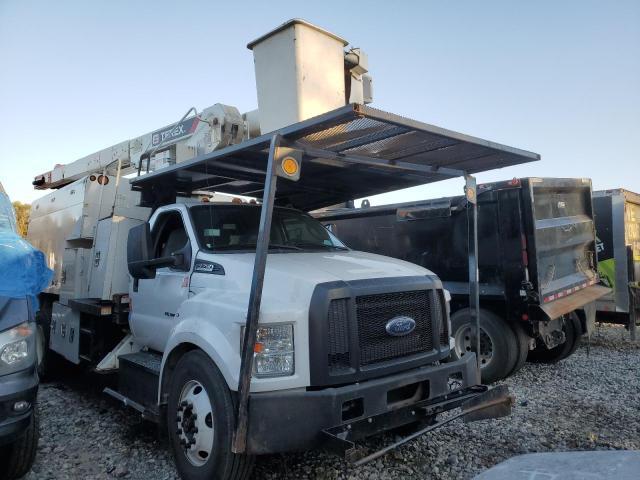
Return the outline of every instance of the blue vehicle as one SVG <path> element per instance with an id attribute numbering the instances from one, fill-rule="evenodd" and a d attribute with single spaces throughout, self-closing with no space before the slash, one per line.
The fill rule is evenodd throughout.
<path id="1" fill-rule="evenodd" d="M 39 434 L 36 397 L 39 381 L 37 370 L 38 346 L 35 313 L 37 309 L 37 300 L 35 295 L 49 283 L 52 273 L 46 266 L 43 254 L 17 235 L 15 214 L 8 197 L 0 185 L 0 479 L 18 479 L 27 473 L 34 462 Z"/>

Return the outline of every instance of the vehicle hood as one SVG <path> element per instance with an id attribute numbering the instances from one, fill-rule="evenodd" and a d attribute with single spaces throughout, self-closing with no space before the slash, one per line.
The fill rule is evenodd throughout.
<path id="1" fill-rule="evenodd" d="M 415 264 L 392 258 L 374 254 L 351 250 L 349 251 L 271 253 L 267 256 L 266 278 L 286 276 L 316 283 L 341 280 L 346 281 L 362 279 L 410 276 L 434 275 L 431 271 Z M 256 254 L 251 253 L 241 254 L 205 254 L 200 252 L 197 258 L 219 263 L 232 275 L 241 274 L 250 280 Z M 228 271 L 233 268 L 234 274 Z"/>

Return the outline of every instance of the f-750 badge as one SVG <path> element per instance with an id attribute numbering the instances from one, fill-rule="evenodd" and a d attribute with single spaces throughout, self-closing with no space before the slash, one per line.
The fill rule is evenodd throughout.
<path id="1" fill-rule="evenodd" d="M 214 262 L 204 261 L 201 260 L 196 262 L 194 266 L 194 273 L 205 273 L 217 275 L 224 275 L 225 271 L 223 266 Z"/>

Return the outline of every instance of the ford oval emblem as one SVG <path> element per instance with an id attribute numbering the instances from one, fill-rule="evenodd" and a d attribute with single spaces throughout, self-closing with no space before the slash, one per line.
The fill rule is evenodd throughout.
<path id="1" fill-rule="evenodd" d="M 410 317 L 406 316 L 399 316 L 393 318 L 386 323 L 385 329 L 388 334 L 392 336 L 402 336 L 406 335 L 410 333 L 415 329 L 416 323 L 414 319 Z"/>

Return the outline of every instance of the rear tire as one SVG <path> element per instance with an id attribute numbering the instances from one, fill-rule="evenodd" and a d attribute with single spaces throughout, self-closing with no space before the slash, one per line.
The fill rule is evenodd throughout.
<path id="1" fill-rule="evenodd" d="M 240 480 L 249 478 L 253 467 L 253 456 L 234 454 L 231 449 L 235 423 L 235 413 L 233 400 L 227 384 L 215 365 L 203 351 L 195 350 L 185 354 L 178 362 L 171 378 L 167 412 L 167 421 L 169 441 L 180 477 L 192 480 Z"/>
<path id="2" fill-rule="evenodd" d="M 566 338 L 565 342 L 553 348 L 548 349 L 543 345 L 529 352 L 527 360 L 533 363 L 555 363 L 568 357 L 574 353 L 580 343 L 582 334 L 582 329 L 580 320 L 576 314 L 573 312 L 565 317 L 563 330 Z"/>
<path id="3" fill-rule="evenodd" d="M 38 375 L 40 379 L 45 380 L 50 377 L 55 370 L 59 362 L 60 357 L 55 352 L 50 349 L 51 311 L 51 304 L 47 304 L 43 303 L 40 310 L 36 314 L 36 318 L 37 366 Z"/>
<path id="4" fill-rule="evenodd" d="M 516 343 L 518 351 L 515 364 L 514 366 L 507 376 L 513 375 L 521 369 L 526 363 L 529 352 L 529 346 L 531 339 L 523 326 L 520 323 L 514 322 L 510 324 L 514 331 L 516 338 Z"/>
<path id="5" fill-rule="evenodd" d="M 39 323 L 37 323 L 36 328 L 36 345 L 37 369 L 38 375 L 40 379 L 44 379 L 47 375 L 48 363 L 48 335 L 45 334 L 43 326 Z"/>
<path id="6" fill-rule="evenodd" d="M 33 464 L 35 459 L 39 435 L 39 421 L 37 405 L 34 405 L 30 423 L 26 431 L 16 440 L 11 444 L 0 447 L 0 479 L 11 480 L 21 478 L 29 472 Z"/>
<path id="7" fill-rule="evenodd" d="M 516 340 L 516 335 L 509 325 L 494 313 L 481 309 L 480 314 L 481 342 L 481 377 L 483 383 L 491 383 L 504 378 L 511 372 L 516 364 L 518 350 Z M 471 317 L 471 310 L 467 308 L 455 312 L 451 317 L 452 334 L 456 343 L 451 355 L 454 360 L 463 358 L 466 353 L 474 350 L 475 340 L 472 334 Z"/>

